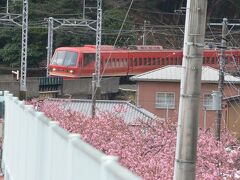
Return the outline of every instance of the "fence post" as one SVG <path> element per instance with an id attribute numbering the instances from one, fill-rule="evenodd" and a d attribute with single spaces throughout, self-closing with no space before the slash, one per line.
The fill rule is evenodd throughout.
<path id="1" fill-rule="evenodd" d="M 46 118 L 46 117 L 43 112 L 36 111 L 36 116 L 36 117 L 39 122 L 35 122 L 37 127 L 36 130 L 36 141 L 37 146 L 35 150 L 36 150 L 36 164 L 35 168 L 36 168 L 34 173 L 35 175 L 35 180 L 39 180 L 42 179 L 42 170 L 44 168 L 40 166 L 42 166 L 41 162 L 42 162 L 45 156 L 44 156 L 42 151 L 40 147 L 45 145 L 45 141 L 43 145 L 42 134 L 42 133 L 46 133 L 43 130 L 42 126 L 39 125 L 43 123 L 43 119 Z M 45 148 L 47 148 L 46 145 Z M 36 106 L 35 109 L 36 110 Z"/>
<path id="2" fill-rule="evenodd" d="M 49 121 L 49 135 L 48 133 L 49 138 L 48 151 L 48 155 L 47 159 L 49 160 L 49 164 L 46 166 L 48 166 L 46 174 L 48 179 L 46 180 L 52 180 L 52 172 L 51 174 L 53 166 L 52 160 L 53 162 L 52 157 L 52 146 L 54 146 L 53 137 L 53 131 L 54 127 L 58 126 L 59 124 L 58 122 L 54 121 Z"/>
<path id="3" fill-rule="evenodd" d="M 0 144 L 1 142 L 0 151 L 0 174 L 3 174 L 3 162 L 2 164 L 3 160 L 3 146 L 4 130 L 4 122 L 5 108 L 4 93 L 4 91 L 0 91 L 0 115 L 1 131 L 0 129 L 1 133 L 1 140 Z"/>
<path id="4" fill-rule="evenodd" d="M 113 163 L 118 161 L 118 157 L 116 156 L 109 156 L 105 155 L 102 157 L 101 168 L 101 175 L 100 180 L 107 180 L 108 178 L 108 176 L 107 172 L 106 167 L 111 165 Z"/>
<path id="5" fill-rule="evenodd" d="M 72 168 L 79 168 L 77 167 L 73 167 L 72 164 L 72 159 L 74 158 L 73 155 L 73 148 L 72 150 L 73 146 L 72 143 L 75 141 L 80 139 L 80 135 L 78 134 L 69 134 L 68 137 L 68 160 L 66 170 L 67 168 L 67 176 L 69 180 L 73 179 L 75 178 L 71 176 L 73 176 L 72 173 Z"/>

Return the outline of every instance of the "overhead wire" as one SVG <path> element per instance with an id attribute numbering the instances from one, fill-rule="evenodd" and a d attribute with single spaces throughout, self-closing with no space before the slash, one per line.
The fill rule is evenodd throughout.
<path id="1" fill-rule="evenodd" d="M 118 40 L 122 32 L 123 27 L 128 16 L 130 10 L 134 1 L 135 0 L 131 0 L 131 2 L 127 11 L 124 19 L 121 26 L 117 36 L 114 42 L 113 47 L 115 47 Z M 103 75 L 105 71 L 106 67 L 104 67 L 103 72 L 100 79 L 100 82 L 103 77 Z M 111 52 L 108 58 L 107 63 L 109 61 L 112 54 Z"/>
<path id="2" fill-rule="evenodd" d="M 227 94 L 232 94 L 232 92 L 230 92 L 230 89 L 235 90 L 239 95 L 240 90 L 240 86 L 238 87 L 234 84 L 236 83 L 231 82 L 225 78 L 225 81 L 227 81 L 227 83 L 224 83 L 224 87 L 226 84 L 228 88 L 227 87 L 228 93 L 226 93 L 226 90 L 223 93 L 223 95 L 231 106 L 232 108 L 239 117 L 240 117 L 240 106 L 239 102 L 236 101 L 234 97 L 233 99 L 235 104 L 239 110 L 239 111 L 237 110 L 231 102 L 232 101 L 226 99 L 230 97 L 227 96 Z M 233 64 L 231 61 L 232 59 L 234 62 L 234 64 L 237 68 L 238 70 L 239 68 L 236 63 L 236 60 L 232 52 L 233 51 L 230 51 L 231 53 L 232 58 L 229 59 L 231 59 L 230 61 L 231 65 L 230 66 L 234 65 Z M 225 66 L 225 69 L 224 76 L 227 75 L 231 75 L 227 73 L 225 73 L 229 71 L 227 69 L 228 67 L 229 66 Z M 231 28 L 228 33 L 228 36 L 229 34 L 232 40 L 234 39 L 231 34 Z M 240 61 L 240 56 L 237 58 L 239 58 L 238 60 Z M 240 79 L 238 76 L 239 80 L 239 85 L 240 83 Z M 232 41 L 229 42 L 233 45 Z M 227 88 L 223 88 L 225 89 Z"/>
<path id="3" fill-rule="evenodd" d="M 119 38 L 124 25 L 127 18 L 130 10 L 134 1 L 135 0 L 131 0 L 131 2 L 127 11 L 125 17 L 123 21 L 120 29 L 118 34 L 116 38 L 113 46 L 115 47 L 117 42 Z M 102 75 L 100 76 L 99 81 L 101 82 L 103 77 L 104 71 L 105 73 L 106 66 L 104 66 Z M 108 63 L 112 54 L 112 52 L 111 52 L 107 60 Z M 93 96 L 96 96 L 97 89 L 95 89 Z"/>

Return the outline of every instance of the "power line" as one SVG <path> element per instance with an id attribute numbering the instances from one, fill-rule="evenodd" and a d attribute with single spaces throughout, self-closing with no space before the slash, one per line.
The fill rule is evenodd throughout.
<path id="1" fill-rule="evenodd" d="M 134 1 L 135 0 L 131 0 L 131 2 L 129 6 L 129 7 L 124 19 L 118 34 L 116 38 L 113 46 L 115 47 L 116 44 L 119 38 L 124 25 L 127 18 L 130 10 Z M 106 67 L 105 65 L 102 72 L 102 75 L 100 76 L 99 83 L 102 81 L 103 75 L 105 71 Z M 99 89 L 96 88 L 94 92 L 93 90 L 93 97 L 96 96 L 97 90 Z M 110 59 L 112 53 L 111 53 L 108 58 L 107 61 L 108 63 Z"/>

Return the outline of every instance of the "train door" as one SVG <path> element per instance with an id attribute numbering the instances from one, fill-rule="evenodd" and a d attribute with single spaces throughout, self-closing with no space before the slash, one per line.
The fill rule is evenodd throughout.
<path id="1" fill-rule="evenodd" d="M 133 63 L 134 59 L 134 55 L 132 53 L 128 53 L 128 68 L 127 75 L 133 75 L 134 66 L 133 68 L 134 65 L 134 61 Z"/>

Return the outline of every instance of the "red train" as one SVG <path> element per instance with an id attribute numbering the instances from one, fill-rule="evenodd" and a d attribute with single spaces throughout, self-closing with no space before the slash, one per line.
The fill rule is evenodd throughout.
<path id="1" fill-rule="evenodd" d="M 129 49 L 119 48 L 115 48 L 112 46 L 103 45 L 101 48 L 101 74 L 104 76 L 121 76 L 134 75 L 155 69 L 161 67 L 168 65 L 182 65 L 182 56 L 183 58 L 182 50 L 176 50 L 164 49 L 160 46 L 135 46 Z M 95 45 L 86 45 L 82 47 L 61 47 L 56 49 L 49 66 L 49 70 L 50 76 L 60 76 L 68 78 L 91 77 L 95 67 L 95 54 L 96 50 Z M 240 63 L 240 49 L 235 49 L 231 50 L 226 50 L 226 69 L 233 69 L 237 70 L 236 68 Z M 204 52 L 203 64 L 209 66 L 216 68 L 219 68 L 219 51 L 212 49 L 206 49 Z"/>

